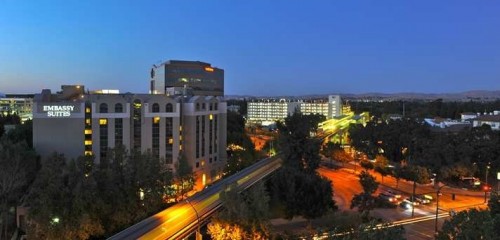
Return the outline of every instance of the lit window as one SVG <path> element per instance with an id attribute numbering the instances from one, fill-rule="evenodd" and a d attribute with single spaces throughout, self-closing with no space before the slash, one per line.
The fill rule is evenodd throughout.
<path id="1" fill-rule="evenodd" d="M 173 144 L 173 138 L 169 138 L 169 142 L 168 140 L 169 144 Z"/>
<path id="2" fill-rule="evenodd" d="M 85 129 L 84 133 L 87 135 L 90 134 L 92 134 L 92 130 L 90 129 Z"/>
<path id="3" fill-rule="evenodd" d="M 209 117 L 210 120 L 213 120 L 213 114 L 210 114 Z"/>
<path id="4" fill-rule="evenodd" d="M 182 131 L 182 126 L 179 126 L 179 131 Z"/>
<path id="5" fill-rule="evenodd" d="M 182 145 L 179 145 L 179 150 L 183 151 L 182 150 Z"/>
<path id="6" fill-rule="evenodd" d="M 85 120 L 86 124 L 91 124 L 91 119 L 87 119 Z"/>
<path id="7" fill-rule="evenodd" d="M 205 160 L 202 160 L 201 163 L 202 168 L 205 164 Z"/>
<path id="8" fill-rule="evenodd" d="M 153 124 L 158 124 L 160 121 L 160 117 L 154 117 L 153 121 L 155 123 Z"/>
<path id="9" fill-rule="evenodd" d="M 90 113 L 91 111 L 91 109 L 87 107 L 85 110 L 86 113 Z"/>
<path id="10" fill-rule="evenodd" d="M 85 155 L 87 156 L 91 156 L 92 155 L 92 151 L 85 151 Z"/>
<path id="11" fill-rule="evenodd" d="M 87 146 L 92 145 L 92 141 L 90 140 L 85 140 L 85 145 Z"/>
<path id="12" fill-rule="evenodd" d="M 99 119 L 99 124 L 102 125 L 106 125 L 107 123 L 107 119 Z"/>

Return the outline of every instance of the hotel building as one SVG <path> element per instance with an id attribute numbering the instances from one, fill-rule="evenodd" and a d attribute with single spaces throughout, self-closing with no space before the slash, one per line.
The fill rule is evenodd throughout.
<path id="1" fill-rule="evenodd" d="M 36 94 L 34 98 L 33 111 L 33 144 L 38 153 L 44 157 L 48 156 L 54 152 L 62 153 L 68 158 L 74 158 L 84 155 L 94 155 L 96 163 L 109 155 L 109 149 L 122 145 L 128 150 L 149 151 L 156 157 L 163 159 L 168 168 L 175 172 L 175 165 L 182 154 L 186 157 L 198 179 L 202 180 L 203 185 L 210 183 L 221 175 L 225 166 L 226 158 L 226 103 L 221 97 L 207 96 L 169 96 L 162 94 L 94 94 L 84 93 L 84 86 L 62 86 L 62 91 L 53 95 L 50 90 L 43 90 L 41 94 Z"/>

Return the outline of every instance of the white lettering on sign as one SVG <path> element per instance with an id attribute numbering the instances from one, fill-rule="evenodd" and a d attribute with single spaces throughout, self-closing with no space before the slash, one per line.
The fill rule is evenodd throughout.
<path id="1" fill-rule="evenodd" d="M 43 106 L 43 111 L 46 112 L 48 117 L 67 117 L 71 116 L 71 112 L 73 112 L 74 108 L 74 106 L 66 105 L 59 106 L 57 105 L 53 105 L 49 106 Z"/>

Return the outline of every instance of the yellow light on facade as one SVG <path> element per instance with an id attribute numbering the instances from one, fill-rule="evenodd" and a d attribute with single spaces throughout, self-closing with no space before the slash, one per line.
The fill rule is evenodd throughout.
<path id="1" fill-rule="evenodd" d="M 88 106 L 85 110 L 86 113 L 90 113 L 91 111 L 91 110 Z"/>
<path id="2" fill-rule="evenodd" d="M 173 138 L 169 138 L 168 142 L 169 144 L 173 144 Z"/>
<path id="3" fill-rule="evenodd" d="M 92 154 L 92 151 L 85 151 L 85 155 L 88 156 L 92 156 L 93 152 Z"/>
<path id="4" fill-rule="evenodd" d="M 182 141 L 182 135 L 180 135 L 179 138 L 180 141 Z"/>
<path id="5" fill-rule="evenodd" d="M 92 134 L 92 130 L 90 129 L 85 129 L 84 133 L 87 135 L 90 134 Z"/>
<path id="6" fill-rule="evenodd" d="M 87 124 L 91 124 L 91 119 L 86 119 L 85 122 Z"/>
<path id="7" fill-rule="evenodd" d="M 158 124 L 160 121 L 160 117 L 154 117 L 153 120 L 154 124 Z"/>
<path id="8" fill-rule="evenodd" d="M 202 168 L 205 164 L 205 160 L 202 160 L 201 163 Z"/>
<path id="9" fill-rule="evenodd" d="M 92 141 L 90 140 L 85 140 L 85 142 L 84 142 L 86 146 L 92 145 Z"/>
<path id="10" fill-rule="evenodd" d="M 203 174 L 202 177 L 202 185 L 205 186 L 206 186 L 206 174 Z"/>
<path id="11" fill-rule="evenodd" d="M 182 151 L 182 145 L 179 145 L 179 150 Z"/>
<path id="12" fill-rule="evenodd" d="M 213 120 L 213 114 L 210 114 L 209 117 L 210 120 Z"/>
<path id="13" fill-rule="evenodd" d="M 99 124 L 102 125 L 106 125 L 107 123 L 107 119 L 99 119 Z"/>
<path id="14" fill-rule="evenodd" d="M 209 72 L 213 72 L 215 70 L 213 68 L 209 67 L 205 67 L 205 71 Z"/>
<path id="15" fill-rule="evenodd" d="M 183 125 L 179 126 L 179 131 L 182 131 L 182 126 Z"/>

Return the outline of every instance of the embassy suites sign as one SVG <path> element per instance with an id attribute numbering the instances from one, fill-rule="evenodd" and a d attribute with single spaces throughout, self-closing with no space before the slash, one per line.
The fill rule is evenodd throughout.
<path id="1" fill-rule="evenodd" d="M 47 113 L 47 117 L 70 117 L 72 112 L 73 112 L 75 107 L 71 105 L 49 105 L 51 106 L 44 105 L 43 108 L 43 112 L 45 112 Z"/>

